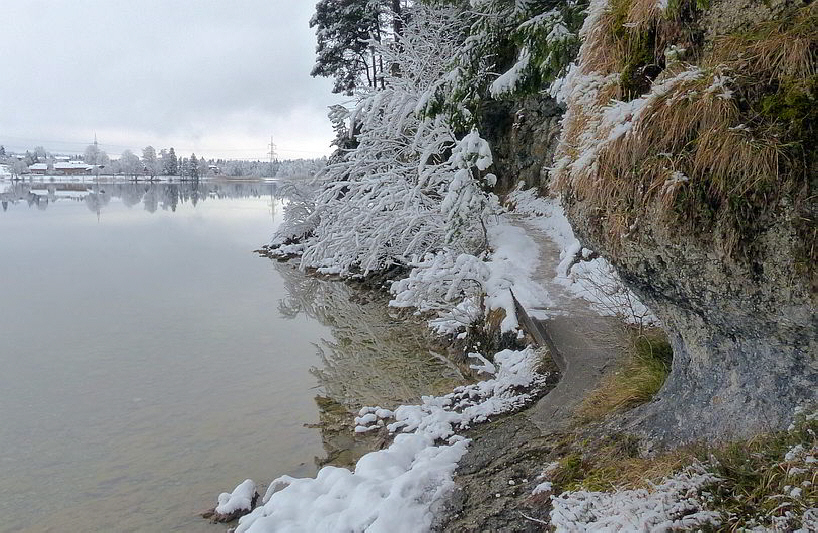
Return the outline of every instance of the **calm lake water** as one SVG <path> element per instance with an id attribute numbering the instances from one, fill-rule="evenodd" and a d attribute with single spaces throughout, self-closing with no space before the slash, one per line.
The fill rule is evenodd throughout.
<path id="1" fill-rule="evenodd" d="M 312 475 L 323 452 L 320 430 L 304 426 L 319 421 L 315 398 L 319 381 L 309 370 L 322 362 L 315 345 L 333 338 L 331 329 L 306 313 L 280 311 L 279 301 L 293 299 L 274 263 L 251 253 L 272 236 L 282 209 L 273 183 L 138 184 L 49 183 L 17 184 L 0 180 L 0 458 L 0 531 L 224 531 L 226 527 L 206 524 L 197 514 L 215 503 L 216 495 L 249 477 L 265 483 L 282 474 Z"/>
<path id="2" fill-rule="evenodd" d="M 426 325 L 390 313 L 381 293 L 353 289 L 349 285 L 304 275 L 289 264 L 262 259 L 252 251 L 268 241 L 280 221 L 284 201 L 276 198 L 277 183 L 202 182 L 198 184 L 52 183 L 47 180 L 21 183 L 0 182 L 0 531 L 163 531 L 224 532 L 227 526 L 209 524 L 197 514 L 214 505 L 216 496 L 250 477 L 262 485 L 281 475 L 312 476 L 324 461 L 346 466 L 373 444 L 343 425 L 343 411 L 365 405 L 390 407 L 449 389 L 464 380 L 457 367 L 430 348 Z"/>

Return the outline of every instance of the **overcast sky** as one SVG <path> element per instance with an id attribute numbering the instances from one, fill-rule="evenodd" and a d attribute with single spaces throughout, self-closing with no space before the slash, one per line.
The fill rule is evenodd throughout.
<path id="1" fill-rule="evenodd" d="M 280 158 L 311 157 L 328 154 L 332 131 L 326 116 L 327 106 L 343 99 L 331 94 L 331 81 L 308 76 L 314 61 L 315 36 L 308 24 L 315 0 L 3 0 L 0 36 L 0 144 L 18 150 L 41 145 L 52 151 L 82 152 L 96 134 L 102 147 L 114 155 L 128 148 L 136 152 L 149 143 L 158 149 L 173 146 L 181 156 L 194 152 L 207 157 L 266 158 L 270 134 L 274 135 Z"/>

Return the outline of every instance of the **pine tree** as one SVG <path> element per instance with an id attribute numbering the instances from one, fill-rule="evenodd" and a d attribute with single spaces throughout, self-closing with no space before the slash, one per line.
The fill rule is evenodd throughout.
<path id="1" fill-rule="evenodd" d="M 188 174 L 192 179 L 197 180 L 199 179 L 199 174 L 198 161 L 194 153 L 192 153 L 187 166 L 188 170 Z"/>
<path id="2" fill-rule="evenodd" d="M 400 18 L 391 16 L 392 12 L 400 15 L 401 7 L 401 0 L 320 0 L 316 5 L 316 11 L 310 22 L 310 26 L 316 28 L 317 43 L 316 54 L 316 63 L 311 73 L 312 76 L 334 77 L 335 81 L 333 92 L 351 95 L 354 89 L 365 79 L 368 87 L 377 88 L 379 84 L 383 87 L 383 61 L 368 41 L 373 40 L 380 42 L 391 21 L 393 33 L 399 33 L 402 27 Z"/>
<path id="3" fill-rule="evenodd" d="M 179 171 L 177 156 L 176 155 L 173 146 L 169 150 L 167 159 L 165 163 L 164 174 L 172 176 L 178 175 Z"/>
<path id="4" fill-rule="evenodd" d="M 2 145 L 0 145 L 0 160 L 5 159 L 7 154 L 6 153 L 5 147 Z"/>

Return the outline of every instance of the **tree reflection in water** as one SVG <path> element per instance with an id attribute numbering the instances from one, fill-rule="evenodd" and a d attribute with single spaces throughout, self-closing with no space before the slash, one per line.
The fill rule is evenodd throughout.
<path id="1" fill-rule="evenodd" d="M 316 397 L 320 419 L 319 427 L 327 457 L 315 459 L 318 465 L 353 466 L 360 456 L 382 445 L 385 434 L 354 434 L 353 414 L 362 406 L 379 406 L 392 409 L 401 404 L 418 403 L 422 395 L 441 394 L 466 381 L 459 368 L 434 350 L 432 337 L 424 321 L 405 317 L 396 318 L 387 305 L 386 295 L 378 291 L 355 288 L 345 283 L 308 275 L 298 270 L 293 262 L 273 262 L 283 281 L 288 296 L 279 302 L 279 309 L 283 316 L 293 318 L 302 313 L 319 321 L 332 330 L 332 340 L 323 339 L 317 347 L 323 366 L 311 368 L 311 372 L 318 378 L 323 394 Z"/>
<path id="2" fill-rule="evenodd" d="M 99 214 L 114 199 L 119 199 L 125 206 L 132 207 L 142 203 L 145 210 L 151 213 L 159 210 L 175 212 L 179 204 L 189 203 L 196 207 L 198 202 L 213 198 L 257 198 L 277 195 L 278 183 L 258 181 L 248 182 L 231 182 L 216 180 L 203 180 L 174 183 L 160 182 L 119 182 L 73 181 L 60 182 L 43 179 L 43 180 L 0 182 L 0 204 L 5 212 L 9 205 L 24 203 L 42 210 L 57 201 L 66 202 L 83 202 L 90 211 Z"/>
<path id="3" fill-rule="evenodd" d="M 326 396 L 349 409 L 356 409 L 364 405 L 392 408 L 401 404 L 419 402 L 421 396 L 449 392 L 454 385 L 465 382 L 463 375 L 455 365 L 434 351 L 431 334 L 423 321 L 405 317 L 397 318 L 387 305 L 387 298 L 379 291 L 359 289 L 338 281 L 332 281 L 304 274 L 291 263 L 275 262 L 276 268 L 284 280 L 287 297 L 279 302 L 279 309 L 284 317 L 294 317 L 303 312 L 331 328 L 333 340 L 324 339 L 318 349 L 324 366 L 312 369 L 313 374 L 318 378 Z"/>

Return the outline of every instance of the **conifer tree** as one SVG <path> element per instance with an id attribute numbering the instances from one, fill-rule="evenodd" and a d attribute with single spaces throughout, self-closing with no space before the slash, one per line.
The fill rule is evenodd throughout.
<path id="1" fill-rule="evenodd" d="M 354 89 L 365 81 L 367 86 L 373 88 L 383 87 L 383 60 L 372 45 L 370 41 L 381 42 L 383 38 L 390 30 L 393 35 L 401 33 L 402 21 L 399 16 L 401 12 L 401 0 L 320 0 L 316 5 L 316 11 L 310 22 L 310 26 L 316 28 L 317 43 L 316 54 L 316 63 L 311 73 L 314 76 L 334 77 L 335 81 L 333 92 L 351 95 Z"/>
<path id="2" fill-rule="evenodd" d="M 188 170 L 188 174 L 193 180 L 198 180 L 199 176 L 198 160 L 195 155 L 195 153 L 192 153 L 187 166 Z"/>
<path id="3" fill-rule="evenodd" d="M 168 152 L 167 159 L 164 160 L 164 174 L 172 176 L 178 175 L 179 171 L 177 156 L 173 147 L 171 147 Z"/>

